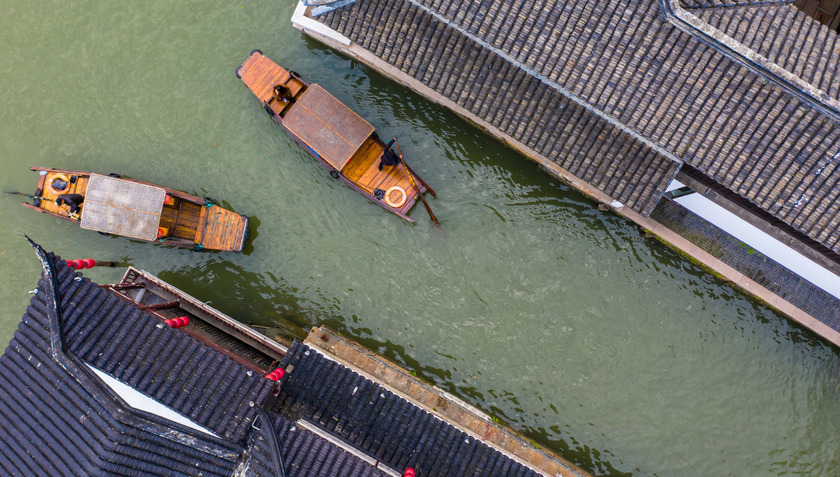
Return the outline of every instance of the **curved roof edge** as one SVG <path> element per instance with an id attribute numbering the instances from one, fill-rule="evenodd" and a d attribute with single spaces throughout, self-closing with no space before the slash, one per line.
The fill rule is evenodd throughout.
<path id="1" fill-rule="evenodd" d="M 763 55 L 701 19 L 682 6 L 681 0 L 659 0 L 661 9 L 666 19 L 676 27 L 765 78 L 801 100 L 815 109 L 837 121 L 840 121 L 840 101 L 831 97 L 828 93 L 769 59 Z"/>

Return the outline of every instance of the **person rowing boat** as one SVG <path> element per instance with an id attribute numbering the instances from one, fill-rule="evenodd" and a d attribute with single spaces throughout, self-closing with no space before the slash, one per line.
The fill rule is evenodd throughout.
<path id="1" fill-rule="evenodd" d="M 391 147 L 397 139 L 394 138 L 385 144 L 385 150 L 381 158 L 380 163 L 378 169 L 382 170 L 383 166 L 394 166 L 400 163 L 401 159 L 399 155 L 392 150 Z"/>
<path id="2" fill-rule="evenodd" d="M 80 205 L 84 202 L 84 198 L 81 194 L 61 194 L 56 198 L 55 203 L 58 206 L 66 205 L 70 208 L 69 213 L 71 216 L 77 214 L 80 209 Z"/>

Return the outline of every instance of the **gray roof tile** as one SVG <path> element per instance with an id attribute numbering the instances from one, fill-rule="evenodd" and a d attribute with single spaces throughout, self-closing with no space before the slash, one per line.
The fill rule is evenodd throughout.
<path id="1" fill-rule="evenodd" d="M 7 475 L 180 475 L 231 476 L 245 454 L 248 458 L 242 476 L 275 476 L 277 452 L 284 458 L 287 477 L 322 476 L 347 476 L 382 477 L 386 474 L 309 431 L 294 428 L 293 422 L 273 414 L 269 426 L 252 427 L 261 403 L 275 384 L 256 375 L 176 329 L 156 326 L 159 320 L 77 274 L 57 258 L 36 246 L 45 271 L 25 316 L 0 361 L 0 466 Z M 83 363 L 87 362 L 213 430 L 221 439 L 129 407 Z M 269 440 L 278 440 L 280 450 L 272 451 Z M 57 308 L 53 305 L 56 295 L 62 306 Z"/>
<path id="2" fill-rule="evenodd" d="M 682 161 L 837 253 L 840 221 L 833 206 L 823 202 L 836 195 L 840 174 L 833 173 L 840 148 L 840 122 L 811 104 L 792 89 L 728 57 L 722 44 L 714 47 L 668 22 L 655 0 L 634 0 L 620 5 L 591 0 L 576 2 L 500 0 L 462 4 L 413 0 L 368 0 L 331 12 L 323 18 L 328 25 L 375 53 L 397 33 L 402 44 L 384 59 L 541 154 L 643 214 L 649 214 Z M 710 1 L 682 1 L 689 12 L 818 87 L 837 99 L 839 39 L 791 6 L 774 4 L 747 7 L 744 2 Z M 619 141 L 609 130 L 615 130 L 625 138 Z"/>

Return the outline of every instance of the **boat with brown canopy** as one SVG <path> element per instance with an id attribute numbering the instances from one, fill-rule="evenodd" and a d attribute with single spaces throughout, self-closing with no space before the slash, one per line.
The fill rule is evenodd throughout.
<path id="1" fill-rule="evenodd" d="M 296 72 L 286 70 L 269 59 L 259 50 L 254 50 L 242 65 L 236 70 L 236 74 L 253 92 L 269 115 L 330 171 L 332 177 L 340 179 L 365 197 L 412 223 L 407 214 L 418 199 L 422 201 L 434 223 L 440 225 L 423 195 L 427 191 L 436 196 L 435 192 L 405 163 L 397 139 L 386 142 L 380 139 L 372 126 L 319 85 L 305 83 Z"/>
<path id="2" fill-rule="evenodd" d="M 22 203 L 26 207 L 80 224 L 81 228 L 140 240 L 201 250 L 213 250 L 241 252 L 250 235 L 249 218 L 216 205 L 212 199 L 203 199 L 180 191 L 143 182 L 113 174 L 106 175 L 84 172 L 37 167 L 29 168 L 40 173 L 36 194 L 30 197 L 34 203 Z"/>

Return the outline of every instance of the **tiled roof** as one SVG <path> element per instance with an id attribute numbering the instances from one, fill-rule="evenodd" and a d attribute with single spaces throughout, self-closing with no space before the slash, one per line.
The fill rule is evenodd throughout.
<path id="1" fill-rule="evenodd" d="M 386 475 L 367 462 L 314 433 L 296 427 L 290 420 L 262 411 L 261 406 L 275 384 L 209 347 L 200 344 L 187 334 L 167 326 L 158 327 L 160 320 L 74 272 L 63 261 L 35 246 L 45 271 L 30 305 L 0 362 L 0 467 L 5 475 L 35 476 L 124 475 L 283 476 L 289 477 L 328 476 L 380 477 Z M 87 365 L 105 372 L 214 432 L 214 436 L 131 407 L 102 381 Z"/>
<path id="2" fill-rule="evenodd" d="M 840 35 L 826 28 L 812 18 L 804 14 L 791 4 L 772 3 L 755 5 L 741 5 L 736 8 L 706 8 L 691 11 L 699 18 L 779 66 L 836 99 L 840 98 Z"/>
<path id="3" fill-rule="evenodd" d="M 282 449 L 286 477 L 330 476 L 343 477 L 387 477 L 386 473 L 357 458 L 346 451 L 307 430 L 299 428 L 290 420 L 272 414 L 270 417 L 275 435 L 273 439 L 265 433 L 272 431 L 263 427 L 260 420 L 260 433 L 253 433 L 249 446 L 249 452 L 254 458 L 249 464 L 247 473 L 242 477 L 274 475 L 273 455 L 272 447 L 277 445 L 271 441 L 279 442 Z"/>
<path id="4" fill-rule="evenodd" d="M 486 444 L 390 391 L 383 386 L 359 374 L 304 344 L 294 342 L 283 364 L 289 372 L 284 379 L 277 400 L 269 409 L 295 421 L 301 419 L 340 438 L 392 468 L 401 471 L 408 467 L 414 468 L 418 475 L 451 476 L 536 476 L 540 474 L 512 459 Z"/>
<path id="5" fill-rule="evenodd" d="M 103 473 L 121 475 L 231 475 L 242 448 L 237 444 L 205 434 L 128 407 L 95 376 L 80 359 L 62 350 L 60 319 L 53 305 L 53 285 L 47 273 L 7 349 L 0 359 L 0 451 L 0 466 L 7 475 L 93 475 Z M 108 293 L 82 279 L 65 266 L 60 265 L 56 284 L 62 296 L 92 297 Z M 43 254 L 45 267 L 51 266 Z"/>
<path id="6" fill-rule="evenodd" d="M 542 62 L 553 61 L 548 53 L 556 49 L 555 38 L 547 38 L 550 23 L 558 19 L 559 9 L 547 10 L 544 15 L 529 15 L 526 6 L 510 7 L 509 2 L 492 4 L 472 2 L 469 9 L 450 3 L 448 8 L 435 3 L 430 10 L 444 19 L 454 16 L 456 21 L 447 23 L 412 2 L 380 0 L 355 4 L 325 16 L 326 22 L 361 45 L 510 135 L 616 199 L 644 213 L 649 213 L 678 168 L 678 164 L 632 134 L 623 134 L 607 116 L 595 114 L 591 105 L 578 103 L 564 92 L 569 92 L 552 77 L 544 75 L 531 64 L 520 61 L 531 51 L 543 50 Z M 526 31 L 533 33 L 528 37 L 516 35 Z M 400 25 L 388 30 L 382 25 Z"/>
<path id="7" fill-rule="evenodd" d="M 222 437 L 237 442 L 243 438 L 255 416 L 252 404 L 262 402 L 270 392 L 271 382 L 181 332 L 167 326 L 159 327 L 160 320 L 86 279 L 74 280 L 75 273 L 69 268 L 61 266 L 58 275 L 62 288 L 65 338 L 68 352 L 169 407 Z"/>
<path id="8" fill-rule="evenodd" d="M 458 3 L 438 0 L 368 0 L 332 11 L 319 19 L 343 35 L 594 186 L 647 216 L 683 161 L 828 248 L 840 253 L 840 173 L 835 173 L 840 161 L 840 123 L 814 106 L 811 98 L 773 80 L 669 22 L 657 0 L 631 0 L 619 4 L 593 0 L 570 2 L 526 0 Z M 802 74 L 837 95 L 836 60 L 831 52 L 825 57 L 825 71 L 802 68 Z M 737 30 L 748 46 L 761 49 L 752 35 L 756 27 L 771 25 L 760 16 L 767 13 L 753 12 Z M 813 64 L 822 40 L 815 40 L 814 46 L 793 45 Z M 760 42 L 769 54 L 781 47 L 770 32 Z M 800 12 L 788 9 L 785 14 L 803 26 L 812 21 Z M 725 15 L 747 15 L 747 7 L 734 9 Z M 786 66 L 796 71 L 802 63 L 799 58 Z M 707 16 L 724 14 L 693 10 L 694 14 Z M 830 38 L 823 44 L 835 48 Z"/>

